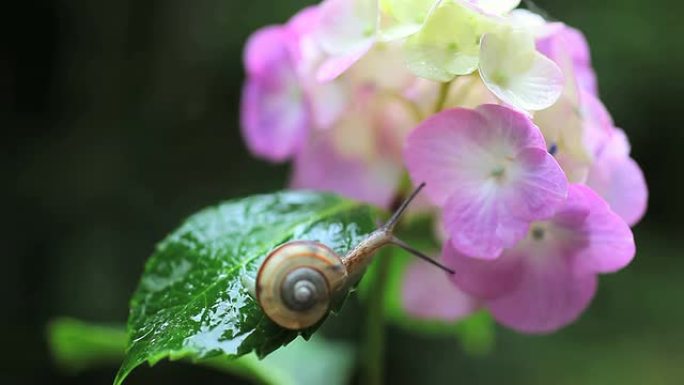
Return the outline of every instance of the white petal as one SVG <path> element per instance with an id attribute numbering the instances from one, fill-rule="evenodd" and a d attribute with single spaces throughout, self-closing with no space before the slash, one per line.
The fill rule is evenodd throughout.
<path id="1" fill-rule="evenodd" d="M 380 5 L 383 12 L 381 19 L 381 25 L 379 35 L 379 39 L 383 41 L 392 41 L 402 39 L 411 36 L 419 31 L 433 8 L 439 3 L 439 0 L 380 0 Z"/>
<path id="2" fill-rule="evenodd" d="M 526 9 L 515 9 L 508 15 L 507 20 L 510 24 L 517 28 L 525 29 L 531 33 L 537 38 L 544 38 L 549 36 L 564 28 L 564 24 L 559 22 L 548 22 L 541 16 Z"/>
<path id="3" fill-rule="evenodd" d="M 483 12 L 495 15 L 504 15 L 508 13 L 514 9 L 520 4 L 520 0 L 466 0 L 469 2 L 483 11 Z"/>

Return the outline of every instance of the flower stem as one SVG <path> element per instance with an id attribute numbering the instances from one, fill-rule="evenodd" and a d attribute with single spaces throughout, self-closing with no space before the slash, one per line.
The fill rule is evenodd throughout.
<path id="1" fill-rule="evenodd" d="M 451 84 L 451 82 L 444 82 L 440 84 L 440 86 L 438 95 L 433 112 L 433 113 L 437 113 L 441 111 L 444 107 L 448 97 L 449 91 Z"/>
<path id="2" fill-rule="evenodd" d="M 361 384 L 368 385 L 381 385 L 384 383 L 385 323 L 385 304 L 386 288 L 388 281 L 389 269 L 391 260 L 385 251 L 381 251 L 377 257 L 376 273 L 369 292 L 366 326 L 364 363 L 365 365 L 364 380 Z"/>

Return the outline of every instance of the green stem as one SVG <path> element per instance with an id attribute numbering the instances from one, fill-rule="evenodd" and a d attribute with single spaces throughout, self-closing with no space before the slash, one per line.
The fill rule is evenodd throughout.
<path id="1" fill-rule="evenodd" d="M 385 323 L 385 304 L 386 288 L 388 281 L 390 262 L 389 254 L 381 251 L 376 258 L 378 258 L 376 270 L 376 274 L 369 292 L 365 342 L 365 355 L 364 359 L 365 369 L 363 385 L 381 385 L 384 383 Z"/>
<path id="2" fill-rule="evenodd" d="M 441 111 L 444 107 L 446 103 L 448 97 L 449 91 L 451 84 L 451 82 L 445 82 L 440 85 L 438 96 L 432 113 L 437 113 Z"/>

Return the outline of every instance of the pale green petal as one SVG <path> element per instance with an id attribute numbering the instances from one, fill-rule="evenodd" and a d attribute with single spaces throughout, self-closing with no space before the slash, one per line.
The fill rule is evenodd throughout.
<path id="1" fill-rule="evenodd" d="M 540 110 L 550 107 L 559 97 L 563 89 L 563 74 L 555 63 L 536 51 L 532 35 L 525 31 L 510 29 L 505 29 L 495 33 L 487 34 L 483 37 L 479 68 L 481 77 L 486 85 L 496 96 L 509 105 L 525 110 L 532 111 Z"/>
<path id="2" fill-rule="evenodd" d="M 405 45 L 405 53 L 408 66 L 417 76 L 436 81 L 448 81 L 459 75 L 465 75 L 474 72 L 477 68 L 479 60 L 480 40 L 483 33 L 488 30 L 494 28 L 494 23 L 472 9 L 457 2 L 445 1 L 433 10 L 420 31 L 408 39 Z"/>
<path id="3" fill-rule="evenodd" d="M 410 36 L 416 33 L 420 30 L 431 10 L 440 0 L 381 0 L 380 5 L 382 12 L 380 24 L 379 37 L 380 41 L 393 41 L 402 39 Z"/>
<path id="4" fill-rule="evenodd" d="M 382 9 L 397 20 L 403 23 L 411 23 L 420 25 L 425 21 L 431 9 L 437 2 L 437 0 L 381 0 Z"/>
<path id="5" fill-rule="evenodd" d="M 380 15 L 379 10 L 378 0 L 327 0 L 321 4 L 321 18 L 319 28 L 317 32 L 318 40 L 322 48 L 327 54 L 335 56 L 344 55 L 361 49 L 375 39 L 377 33 Z"/>
<path id="6" fill-rule="evenodd" d="M 392 18 L 383 16 L 381 19 L 381 25 L 378 34 L 378 40 L 384 42 L 391 42 L 400 40 L 410 36 L 418 32 L 421 28 L 423 24 L 411 23 L 403 23 Z"/>

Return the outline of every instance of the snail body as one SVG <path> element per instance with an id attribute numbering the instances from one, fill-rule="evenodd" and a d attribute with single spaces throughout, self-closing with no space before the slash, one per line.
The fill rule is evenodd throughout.
<path id="1" fill-rule="evenodd" d="M 297 240 L 285 243 L 277 247 L 268 254 L 259 269 L 255 282 L 250 283 L 248 288 L 267 316 L 278 325 L 287 329 L 300 330 L 315 325 L 329 313 L 331 302 L 358 280 L 378 249 L 389 244 L 394 244 L 427 261 L 449 272 L 454 273 L 393 236 L 394 229 L 404 211 L 424 185 L 420 185 L 392 216 L 388 222 L 370 234 L 344 256 L 339 255 L 327 246 L 318 242 Z"/>

